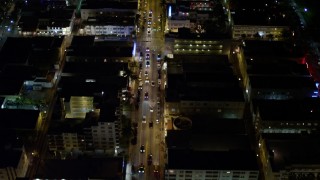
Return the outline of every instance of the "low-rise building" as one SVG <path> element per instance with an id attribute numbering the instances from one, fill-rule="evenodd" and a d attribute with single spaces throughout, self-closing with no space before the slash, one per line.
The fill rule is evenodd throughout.
<path id="1" fill-rule="evenodd" d="M 263 134 L 259 142 L 260 157 L 261 157 L 263 167 L 265 171 L 264 175 L 266 179 L 274 180 L 293 179 L 317 179 L 320 177 L 319 154 L 319 139 L 318 135 L 313 135 L 293 134 L 288 133 L 284 134 Z"/>
<path id="2" fill-rule="evenodd" d="M 26 154 L 27 153 L 23 144 L 23 137 L 19 136 L 18 136 L 13 132 L 14 131 L 1 129 L 0 152 L 0 179 L 5 180 L 10 180 L 18 178 L 24 178 L 26 175 L 28 167 L 31 160 L 31 156 Z"/>
<path id="3" fill-rule="evenodd" d="M 126 37 L 127 36 L 131 36 L 134 30 L 135 26 L 134 17 L 127 18 L 115 17 L 105 17 L 107 18 L 101 17 L 89 17 L 84 23 L 84 28 L 83 32 L 80 31 L 80 35 L 81 33 L 88 35 L 109 35 L 122 36 Z"/>
<path id="4" fill-rule="evenodd" d="M 39 169 L 38 173 L 35 176 L 35 178 L 40 179 L 121 179 L 125 176 L 126 168 L 125 163 L 123 157 L 111 157 L 89 158 L 83 157 L 80 159 L 67 159 L 63 160 L 51 159 L 47 159 Z"/>
<path id="5" fill-rule="evenodd" d="M 125 14 L 127 13 L 136 15 L 135 14 L 137 13 L 138 3 L 137 1 L 126 1 L 128 2 L 122 1 L 98 1 L 94 0 L 92 1 L 86 1 L 86 3 L 82 5 L 80 12 L 81 12 L 81 17 L 84 21 L 91 17 L 96 17 L 97 15 L 117 13 Z"/>
<path id="6" fill-rule="evenodd" d="M 293 18 L 288 12 L 292 11 L 292 10 L 276 1 L 260 1 L 258 2 L 252 2 L 232 3 L 233 5 L 230 10 L 232 15 L 233 23 L 232 33 L 233 39 L 252 39 L 267 40 L 271 39 L 276 40 L 282 40 L 285 35 L 283 34 L 287 32 L 291 33 L 290 29 L 291 29 Z"/>
<path id="7" fill-rule="evenodd" d="M 319 119 L 320 112 L 319 105 L 320 107 L 320 102 L 318 98 L 311 98 L 313 99 L 293 100 L 268 100 L 254 101 L 253 104 L 255 110 L 254 115 L 254 120 L 257 131 L 262 134 L 267 133 L 273 133 L 277 134 L 284 133 L 291 133 L 295 134 L 308 133 L 318 133 L 319 131 L 320 120 Z"/>
<path id="8" fill-rule="evenodd" d="M 259 176 L 259 170 L 255 152 L 237 151 L 224 152 L 214 151 L 201 151 L 183 150 L 171 149 L 168 153 L 168 161 L 167 165 L 165 169 L 165 173 L 164 178 L 167 180 L 194 179 L 209 180 L 258 180 Z"/>

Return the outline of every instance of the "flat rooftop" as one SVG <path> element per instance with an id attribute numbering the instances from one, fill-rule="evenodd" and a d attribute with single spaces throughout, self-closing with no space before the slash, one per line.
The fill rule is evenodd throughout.
<path id="1" fill-rule="evenodd" d="M 235 25 L 251 25 L 274 26 L 289 26 L 292 21 L 290 14 L 294 13 L 288 11 L 292 10 L 289 6 L 288 8 L 288 3 L 282 1 L 264 0 L 257 1 L 243 0 L 232 0 L 230 3 L 230 11 L 233 12 L 232 14 Z M 283 13 L 286 13 L 286 16 L 282 16 Z"/>
<path id="2" fill-rule="evenodd" d="M 254 101 L 253 104 L 255 109 L 259 108 L 260 115 L 262 121 L 291 121 L 295 122 L 314 121 L 319 121 L 320 113 L 320 100 L 317 98 L 311 98 L 313 99 L 295 100 L 264 100 Z"/>
<path id="3" fill-rule="evenodd" d="M 263 138 L 265 139 L 266 145 L 268 149 L 270 158 L 269 160 L 273 169 L 273 171 L 278 172 L 281 170 L 285 170 L 287 166 L 288 167 L 295 165 L 299 166 L 310 165 L 319 165 L 320 159 L 319 153 L 320 151 L 319 139 L 318 135 L 312 136 L 313 135 L 290 134 L 263 134 Z"/>
<path id="4" fill-rule="evenodd" d="M 168 149 L 168 164 L 166 169 L 177 169 L 189 170 L 187 169 L 194 170 L 251 170 L 258 171 L 258 166 L 256 156 L 254 152 L 238 151 L 194 151 L 186 150 Z"/>
<path id="5" fill-rule="evenodd" d="M 313 78 L 309 76 L 304 77 L 302 76 L 290 76 L 272 75 L 266 76 L 250 75 L 249 77 L 252 89 L 300 89 L 304 89 L 313 90 L 317 91 Z"/>
<path id="6" fill-rule="evenodd" d="M 244 55 L 247 57 L 265 57 L 263 58 L 271 57 L 275 57 L 294 58 L 298 58 L 305 57 L 306 51 L 306 49 L 300 44 L 291 43 L 280 41 L 264 41 L 250 40 L 246 40 L 245 43 L 244 51 Z"/>
<path id="7" fill-rule="evenodd" d="M 125 168 L 122 168 L 123 164 L 123 157 L 109 157 L 107 158 L 94 158 L 88 159 L 90 158 L 75 159 L 57 160 L 49 159 L 45 161 L 43 166 L 40 167 L 39 173 L 35 175 L 36 178 L 63 179 L 69 179 L 106 179 L 119 180 L 123 179 L 123 173 L 125 172 Z"/>
<path id="8" fill-rule="evenodd" d="M 2 128 L 7 129 L 18 129 L 31 130 L 35 130 L 39 115 L 39 110 L 32 110 L 12 109 L 0 109 L 0 115 L 1 119 L 0 124 L 1 130 Z"/>
<path id="9" fill-rule="evenodd" d="M 166 100 L 170 102 L 171 101 L 191 100 L 192 101 L 232 101 L 243 102 L 244 100 L 243 90 L 240 88 L 238 83 L 220 83 L 220 85 L 216 87 L 205 86 L 202 84 L 195 85 L 194 83 L 190 84 L 186 81 L 182 75 L 172 74 L 168 74 L 167 79 L 168 77 L 168 87 L 166 90 Z M 213 83 L 215 82 L 210 82 Z"/>
<path id="10" fill-rule="evenodd" d="M 250 75 L 274 75 L 303 76 L 311 76 L 307 68 L 307 64 L 299 64 L 293 61 L 278 60 L 274 60 L 273 58 L 262 60 L 258 58 L 256 58 L 251 60 L 251 59 L 247 60 L 247 73 Z M 272 69 L 272 71 L 269 70 Z"/>
<path id="11" fill-rule="evenodd" d="M 91 0 L 89 1 L 85 1 L 81 9 L 102 9 L 106 8 L 115 9 L 120 9 L 135 10 L 135 12 L 138 8 L 138 2 L 136 1 L 125 2 L 123 1 L 115 1 L 97 0 Z"/>

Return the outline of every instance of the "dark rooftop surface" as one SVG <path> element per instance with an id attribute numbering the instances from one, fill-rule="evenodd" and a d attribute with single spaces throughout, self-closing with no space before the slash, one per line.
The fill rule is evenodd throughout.
<path id="1" fill-rule="evenodd" d="M 39 115 L 39 111 L 37 110 L 31 110 L 13 109 L 0 109 L 0 115 L 1 119 L 0 124 L 0 128 L 16 129 L 20 129 L 35 130 Z"/>
<path id="2" fill-rule="evenodd" d="M 232 15 L 236 26 L 237 25 L 261 25 L 266 26 L 270 25 L 283 26 L 287 26 L 291 25 L 292 21 L 292 16 L 289 16 L 293 13 L 292 10 L 286 1 L 260 0 L 261 1 L 239 0 L 232 0 L 230 3 L 230 11 L 235 13 Z M 284 12 L 287 16 L 281 16 Z"/>
<path id="3" fill-rule="evenodd" d="M 0 84 L 1 82 L 0 90 L 0 95 L 17 95 L 19 94 L 24 81 L 25 80 L 21 78 L 23 77 L 17 79 L 13 78 L 9 78 L 1 76 L 0 77 Z"/>
<path id="4" fill-rule="evenodd" d="M 273 75 L 267 76 L 261 76 L 251 75 L 250 77 L 249 75 L 250 82 L 253 89 L 259 88 L 274 89 L 300 89 L 317 90 L 315 83 L 312 77 L 286 76 L 279 76 L 281 75 L 275 76 L 271 76 Z"/>
<path id="5" fill-rule="evenodd" d="M 122 169 L 123 159 L 122 157 L 112 157 L 108 158 L 104 158 L 80 159 L 76 160 L 76 159 L 72 160 L 66 159 L 68 160 L 46 160 L 41 168 L 39 172 L 36 176 L 38 178 L 61 179 L 89 179 L 87 178 L 94 179 L 104 179 L 117 180 L 121 180 L 125 169 Z"/>
<path id="6" fill-rule="evenodd" d="M 31 37 L 33 38 L 27 37 L 8 37 L 0 53 L 0 68 L 2 68 L 7 64 L 19 64 L 26 65 L 30 56 L 36 57 L 34 56 L 37 55 L 32 53 L 35 52 L 43 51 L 47 52 L 51 50 L 60 48 L 62 44 L 64 37 L 62 36 L 60 37 Z M 45 57 L 49 58 L 50 53 Z M 18 70 L 17 73 L 19 72 Z"/>
<path id="7" fill-rule="evenodd" d="M 4 168 L 11 167 L 17 168 L 18 166 L 19 161 L 21 157 L 22 151 L 22 143 L 21 139 L 18 139 L 16 134 L 14 130 L 4 129 L 3 128 L 0 132 L 0 168 Z"/>
<path id="8" fill-rule="evenodd" d="M 128 64 L 126 63 L 114 63 L 110 62 L 106 63 L 100 62 L 66 62 L 63 71 L 63 73 L 70 73 L 78 75 L 84 77 L 88 76 L 86 77 L 90 78 L 90 75 L 98 77 L 115 76 L 119 76 L 119 71 L 127 71 L 128 69 Z"/>
<path id="9" fill-rule="evenodd" d="M 177 150 L 169 149 L 168 154 L 168 162 L 167 169 L 179 169 L 202 170 L 254 170 L 258 171 L 258 166 L 255 153 L 254 152 L 236 151 L 221 151 L 223 152 L 215 151 L 217 152 L 211 151 L 199 151 Z"/>
<path id="10" fill-rule="evenodd" d="M 280 170 L 285 170 L 285 167 L 288 167 L 292 165 L 318 165 L 320 161 L 320 143 L 318 135 L 314 136 L 310 135 L 306 136 L 299 134 L 264 134 L 263 137 L 265 139 L 267 147 L 268 147 L 271 165 L 274 171 L 276 172 Z"/>
<path id="11" fill-rule="evenodd" d="M 319 121 L 320 119 L 320 101 L 317 97 L 313 99 L 295 100 L 266 100 L 254 101 L 253 104 L 254 104 L 254 108 L 259 108 L 260 115 L 262 121 L 302 121 L 300 122 L 307 121 Z"/>
<path id="12" fill-rule="evenodd" d="M 200 115 L 196 115 L 189 117 L 192 121 L 192 126 L 190 130 L 169 130 L 166 140 L 168 148 L 175 148 L 186 149 L 190 148 L 198 150 L 213 150 L 217 151 L 235 149 L 249 149 L 250 147 L 249 139 L 246 133 L 243 119 L 221 119 L 205 117 Z"/>
<path id="13" fill-rule="evenodd" d="M 254 56 L 263 57 L 275 57 L 296 58 L 300 58 L 305 56 L 305 48 L 302 47 L 302 45 L 298 45 L 293 43 L 284 42 L 280 41 L 263 41 L 251 40 L 247 40 L 246 42 L 245 40 L 244 55 L 247 57 L 256 57 Z"/>
<path id="14" fill-rule="evenodd" d="M 71 47 L 84 46 L 84 47 L 93 46 L 95 38 L 95 36 L 73 36 L 71 44 Z"/>
<path id="15" fill-rule="evenodd" d="M 63 77 L 60 82 L 59 86 L 61 89 L 61 95 L 67 100 L 72 96 L 94 96 L 97 98 L 101 98 L 112 101 L 113 102 L 117 102 L 118 100 L 117 98 L 118 92 L 121 88 L 125 88 L 127 80 L 123 78 L 117 77 L 119 78 L 107 79 L 101 79 L 97 80 L 100 82 L 85 82 L 84 78 L 82 79 L 69 77 L 65 78 Z M 105 82 L 104 83 L 98 80 L 105 80 Z M 103 97 L 101 96 L 101 92 L 104 92 Z"/>
<path id="16" fill-rule="evenodd" d="M 310 74 L 307 68 L 306 64 L 297 64 L 296 62 L 290 61 L 283 61 L 271 62 L 273 61 L 272 57 L 269 62 L 268 60 L 259 62 L 259 59 L 255 58 L 254 60 L 248 60 L 247 62 L 248 66 L 247 73 L 250 75 L 256 74 L 265 75 L 277 75 L 306 76 L 310 76 Z"/>
<path id="17" fill-rule="evenodd" d="M 88 18 L 88 20 L 84 23 L 87 25 L 95 25 L 93 26 L 102 25 L 107 25 L 130 26 L 134 26 L 135 21 L 135 17 L 116 17 L 118 18 L 112 17 L 97 17 L 93 18 Z"/>
<path id="18" fill-rule="evenodd" d="M 189 117 L 192 121 L 192 126 L 191 131 L 195 134 L 246 134 L 245 129 L 244 121 L 241 119 L 229 119 L 211 118 L 207 116 L 195 115 L 190 117 Z"/>
<path id="19" fill-rule="evenodd" d="M 125 2 L 121 1 L 122 2 L 117 1 L 113 1 L 97 0 L 87 0 L 83 2 L 82 10 L 83 9 L 100 9 L 104 8 L 119 9 L 137 10 L 138 8 L 138 2 L 136 1 L 129 2 Z"/>
<path id="20" fill-rule="evenodd" d="M 240 101 L 240 102 L 244 101 L 243 91 L 242 90 L 237 83 L 223 83 L 211 82 L 211 85 L 217 83 L 212 87 L 202 84 L 191 84 L 185 80 L 183 76 L 174 74 L 168 74 L 168 87 L 166 90 L 166 100 L 169 101 L 190 100 L 197 101 Z"/>
<path id="21" fill-rule="evenodd" d="M 96 47 L 98 46 L 88 47 L 79 46 L 77 47 L 73 47 L 71 51 L 71 49 L 67 51 L 67 56 L 71 56 L 96 57 L 132 57 L 132 53 L 133 47 L 108 47 L 110 48 L 102 47 Z"/>

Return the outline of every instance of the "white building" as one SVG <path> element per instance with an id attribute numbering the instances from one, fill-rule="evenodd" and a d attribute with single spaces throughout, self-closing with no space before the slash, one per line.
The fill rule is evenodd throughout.
<path id="1" fill-rule="evenodd" d="M 167 30 L 169 30 L 171 32 L 178 32 L 178 28 L 190 28 L 190 20 L 188 19 L 183 20 L 179 19 L 168 19 L 168 23 Z"/>
<path id="2" fill-rule="evenodd" d="M 85 25 L 83 31 L 80 31 L 80 34 L 93 35 L 112 35 L 123 36 L 127 36 L 131 35 L 134 30 L 135 26 L 134 23 L 134 19 L 132 18 L 121 19 L 121 18 L 116 19 L 112 18 L 90 18 L 84 23 Z"/>

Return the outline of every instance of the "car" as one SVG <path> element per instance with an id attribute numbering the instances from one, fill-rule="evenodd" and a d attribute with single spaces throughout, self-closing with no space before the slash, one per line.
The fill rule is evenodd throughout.
<path id="1" fill-rule="evenodd" d="M 161 85 L 161 79 L 158 79 L 158 85 Z"/>
<path id="2" fill-rule="evenodd" d="M 159 123 L 159 119 L 156 119 L 156 123 Z"/>
<path id="3" fill-rule="evenodd" d="M 155 111 L 152 109 L 154 108 L 150 106 L 150 112 L 151 112 Z"/>
<path id="4" fill-rule="evenodd" d="M 145 92 L 145 100 L 148 100 L 149 96 L 148 97 L 148 92 Z"/>
<path id="5" fill-rule="evenodd" d="M 155 86 L 155 82 L 153 81 L 151 81 L 151 86 L 154 87 Z"/>
<path id="6" fill-rule="evenodd" d="M 156 68 L 161 69 L 161 65 L 158 61 L 157 66 L 158 67 Z"/>
<path id="7" fill-rule="evenodd" d="M 152 18 L 152 13 L 149 13 L 149 18 Z"/>
<path id="8" fill-rule="evenodd" d="M 146 60 L 146 68 L 150 67 L 150 61 L 148 60 Z"/>
<path id="9" fill-rule="evenodd" d="M 148 20 L 148 25 L 151 25 L 152 24 L 150 20 Z"/>
<path id="10" fill-rule="evenodd" d="M 150 154 L 148 155 L 148 159 L 147 162 L 148 160 L 148 165 L 151 165 L 152 163 L 152 154 Z"/>
<path id="11" fill-rule="evenodd" d="M 149 128 L 152 128 L 153 126 L 153 122 L 149 122 Z"/>
<path id="12" fill-rule="evenodd" d="M 140 153 L 144 153 L 145 151 L 145 147 L 146 146 L 142 145 L 140 147 Z"/>
<path id="13" fill-rule="evenodd" d="M 145 171 L 144 165 L 142 163 L 138 169 L 138 173 L 139 173 L 143 174 Z"/>
<path id="14" fill-rule="evenodd" d="M 146 116 L 144 115 L 142 119 L 142 123 L 146 123 Z"/>
<path id="15" fill-rule="evenodd" d="M 157 54 L 157 60 L 160 60 L 161 59 L 161 55 L 159 54 Z"/>
<path id="16" fill-rule="evenodd" d="M 148 52 L 146 55 L 146 59 L 149 60 L 150 58 L 150 54 Z"/>
<path id="17" fill-rule="evenodd" d="M 148 76 L 148 71 L 145 71 L 145 76 Z"/>
<path id="18" fill-rule="evenodd" d="M 152 31 L 148 30 L 147 33 L 150 34 L 151 32 Z"/>
<path id="19" fill-rule="evenodd" d="M 146 52 L 149 52 L 150 50 L 148 46 L 146 49 Z"/>
<path id="20" fill-rule="evenodd" d="M 153 173 L 154 171 L 154 175 L 158 180 L 160 178 L 159 167 L 160 166 L 156 165 L 155 164 L 154 169 Z"/>
<path id="21" fill-rule="evenodd" d="M 145 83 L 148 84 L 149 82 L 149 77 L 147 75 L 145 78 Z"/>

